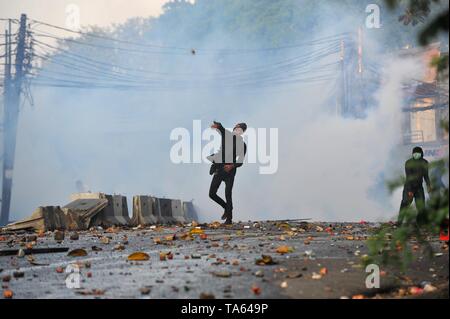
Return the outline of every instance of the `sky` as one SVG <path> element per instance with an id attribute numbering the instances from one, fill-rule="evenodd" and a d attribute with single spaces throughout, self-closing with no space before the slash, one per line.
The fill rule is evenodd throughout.
<path id="1" fill-rule="evenodd" d="M 130 1 L 118 0 L 13 0 L 0 0 L 0 18 L 14 18 L 18 19 L 22 13 L 26 13 L 30 18 L 61 26 L 66 26 L 67 19 L 74 5 L 79 8 L 80 25 L 85 26 L 89 25 L 108 26 L 112 24 L 125 22 L 128 18 L 137 17 L 159 16 L 162 12 L 162 5 L 170 0 L 134 0 Z"/>

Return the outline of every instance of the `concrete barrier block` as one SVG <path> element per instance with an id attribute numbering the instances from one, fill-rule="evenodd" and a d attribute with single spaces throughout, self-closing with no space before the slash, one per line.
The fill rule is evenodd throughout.
<path id="1" fill-rule="evenodd" d="M 181 200 L 171 200 L 171 202 L 172 216 L 175 221 L 176 222 L 181 223 L 185 223 L 186 221 L 185 217 L 184 217 L 182 204 Z"/>
<path id="2" fill-rule="evenodd" d="M 156 224 L 160 222 L 159 213 L 156 212 L 154 197 L 150 196 L 143 195 L 133 196 L 133 212 L 132 225 L 136 226 L 141 225 L 143 226 Z"/>
<path id="3" fill-rule="evenodd" d="M 183 212 L 184 218 L 187 223 L 192 223 L 190 222 L 197 221 L 198 223 L 198 215 L 194 205 L 192 201 L 188 202 L 183 202 Z"/>
<path id="4" fill-rule="evenodd" d="M 159 215 L 160 219 L 160 222 L 164 224 L 173 224 L 177 222 L 173 217 L 172 210 L 172 200 L 163 198 L 155 198 L 155 206 L 156 210 Z"/>
<path id="5" fill-rule="evenodd" d="M 91 224 L 94 226 L 101 226 L 105 227 L 118 226 L 127 226 L 131 225 L 131 220 L 129 216 L 127 203 L 126 196 L 118 195 L 109 195 L 102 193 L 78 193 L 71 196 L 71 200 L 80 199 L 106 199 L 108 202 L 107 206 L 103 209 L 96 215 L 92 219 Z"/>

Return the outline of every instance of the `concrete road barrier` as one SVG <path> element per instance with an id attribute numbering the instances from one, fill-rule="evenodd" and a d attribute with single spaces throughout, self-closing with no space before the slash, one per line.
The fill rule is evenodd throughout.
<path id="1" fill-rule="evenodd" d="M 186 221 L 185 216 L 184 218 L 182 202 L 181 200 L 171 200 L 171 202 L 172 208 L 171 206 L 172 212 L 172 216 L 175 222 L 181 223 L 185 223 Z"/>
<path id="2" fill-rule="evenodd" d="M 183 213 L 185 221 L 185 222 L 190 223 L 194 221 L 198 221 L 198 217 L 197 212 L 194 206 L 192 201 L 188 201 L 190 202 L 183 202 Z"/>
<path id="3" fill-rule="evenodd" d="M 93 217 L 91 224 L 94 226 L 101 226 L 105 227 L 118 226 L 127 226 L 131 225 L 131 220 L 129 216 L 127 203 L 126 196 L 118 195 L 109 195 L 102 193 L 78 193 L 71 196 L 71 200 L 80 199 L 107 199 L 108 203 L 106 207 Z"/>
<path id="4" fill-rule="evenodd" d="M 158 215 L 159 215 L 160 221 L 163 224 L 173 224 L 177 222 L 175 218 L 173 217 L 172 208 L 172 201 L 171 199 L 159 198 L 155 198 L 155 208 Z"/>
<path id="5" fill-rule="evenodd" d="M 159 214 L 155 208 L 155 202 L 152 196 L 143 195 L 133 196 L 133 216 L 131 222 L 134 227 L 140 225 L 144 226 L 156 224 L 160 222 Z"/>

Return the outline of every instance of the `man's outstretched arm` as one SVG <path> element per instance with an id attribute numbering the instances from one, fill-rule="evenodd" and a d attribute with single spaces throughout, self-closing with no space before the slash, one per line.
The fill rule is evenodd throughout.
<path id="1" fill-rule="evenodd" d="M 223 136 L 225 133 L 225 129 L 220 122 L 218 122 L 214 121 L 212 126 L 210 127 L 213 129 L 217 129 Z"/>

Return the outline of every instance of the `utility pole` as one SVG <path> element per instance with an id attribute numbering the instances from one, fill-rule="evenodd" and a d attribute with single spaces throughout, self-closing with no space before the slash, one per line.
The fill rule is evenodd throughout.
<path id="1" fill-rule="evenodd" d="M 4 94 L 4 112 L 3 151 L 3 168 L 2 191 L 1 213 L 0 220 L 0 226 L 5 225 L 9 222 L 10 205 L 11 200 L 14 164 L 18 121 L 20 101 L 24 71 L 25 48 L 27 21 L 26 14 L 21 14 L 20 25 L 17 41 L 17 49 L 15 63 L 15 71 L 14 78 L 9 74 L 5 74 L 5 81 Z M 11 56 L 11 42 L 9 42 L 8 48 L 10 53 L 9 54 L 8 62 L 5 66 L 5 72 L 8 72 L 7 67 L 11 70 L 12 59 Z M 9 30 L 9 35 L 11 34 L 11 30 Z"/>
<path id="2" fill-rule="evenodd" d="M 347 81 L 346 60 L 346 46 L 344 40 L 342 40 L 341 43 L 340 61 L 341 69 L 341 87 L 340 94 L 338 95 L 338 99 L 339 99 L 337 104 L 338 106 L 337 113 L 340 117 L 341 116 L 345 115 L 347 111 Z"/>

